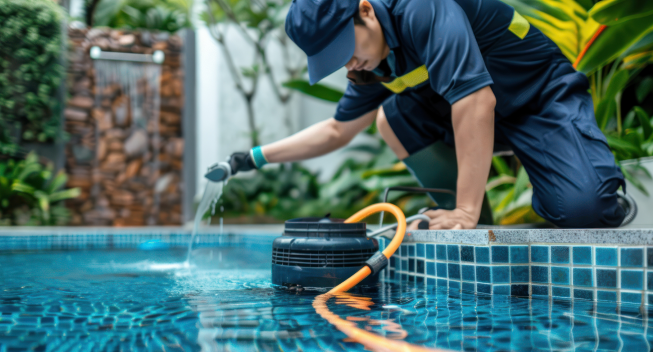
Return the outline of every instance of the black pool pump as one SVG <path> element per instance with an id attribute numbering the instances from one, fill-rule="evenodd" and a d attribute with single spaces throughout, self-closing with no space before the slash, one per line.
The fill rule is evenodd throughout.
<path id="1" fill-rule="evenodd" d="M 272 266 L 272 283 L 277 285 L 311 287 L 334 287 L 350 277 L 363 267 L 369 264 L 368 260 L 377 253 L 379 249 L 377 240 L 373 238 L 367 238 L 366 223 L 346 223 L 341 219 L 326 218 L 302 218 L 285 221 L 284 234 L 273 241 Z M 378 272 L 361 281 L 361 285 L 375 285 L 378 281 Z"/>

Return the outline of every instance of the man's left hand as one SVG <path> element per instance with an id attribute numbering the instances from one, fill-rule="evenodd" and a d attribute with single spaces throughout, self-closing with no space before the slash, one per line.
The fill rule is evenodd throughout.
<path id="1" fill-rule="evenodd" d="M 436 210 L 430 210 L 423 213 L 430 218 L 429 226 L 429 230 L 448 229 L 475 229 L 478 221 L 476 216 L 460 208 L 457 208 L 453 210 L 444 210 L 440 209 Z M 417 221 L 409 226 L 409 229 L 417 229 Z"/>

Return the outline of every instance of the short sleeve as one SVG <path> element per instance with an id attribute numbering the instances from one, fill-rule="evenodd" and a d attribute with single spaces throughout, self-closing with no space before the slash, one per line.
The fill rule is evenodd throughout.
<path id="1" fill-rule="evenodd" d="M 404 35 L 428 70 L 430 84 L 433 90 L 442 96 L 451 104 L 484 87 L 493 84 L 491 77 L 486 68 L 485 64 L 468 19 L 462 8 L 453 0 L 417 0 L 411 2 L 406 9 L 403 29 Z"/>
<path id="2" fill-rule="evenodd" d="M 393 93 L 389 90 L 379 83 L 364 85 L 354 85 L 350 81 L 343 97 L 339 101 L 336 111 L 335 119 L 339 121 L 348 121 L 353 120 L 367 113 L 376 109 Z"/>

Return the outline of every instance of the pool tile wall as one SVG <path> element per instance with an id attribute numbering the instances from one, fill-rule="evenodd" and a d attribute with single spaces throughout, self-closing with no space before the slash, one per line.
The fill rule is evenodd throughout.
<path id="1" fill-rule="evenodd" d="M 554 298 L 634 303 L 653 306 L 653 229 L 632 230 L 474 230 L 452 231 L 415 231 L 408 233 L 383 275 L 388 279 L 405 280 L 484 294 L 528 296 L 546 296 Z M 390 242 L 389 237 L 379 241 L 382 248 Z"/>

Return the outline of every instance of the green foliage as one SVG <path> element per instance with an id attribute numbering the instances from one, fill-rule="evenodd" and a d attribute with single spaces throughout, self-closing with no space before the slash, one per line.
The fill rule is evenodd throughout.
<path id="1" fill-rule="evenodd" d="M 13 159 L 0 160 L 0 225 L 63 225 L 67 223 L 69 218 L 69 211 L 60 203 L 64 200 L 77 197 L 81 194 L 79 188 L 69 189 L 63 189 L 68 179 L 64 172 L 53 173 L 53 167 L 51 163 L 44 167 L 40 162 L 36 154 L 31 153 L 23 160 L 17 161 Z"/>
<path id="2" fill-rule="evenodd" d="M 296 79 L 294 80 L 290 80 L 282 84 L 284 87 L 296 90 L 313 97 L 323 100 L 331 102 L 338 102 L 343 95 L 343 93 L 337 89 L 318 83 L 313 85 L 310 85 L 309 81 L 302 79 Z"/>
<path id="3" fill-rule="evenodd" d="M 55 140 L 59 131 L 61 102 L 57 98 L 56 94 L 65 73 L 64 69 L 60 62 L 60 56 L 62 52 L 62 22 L 65 16 L 63 11 L 55 2 L 47 0 L 0 0 L 0 153 L 13 154 L 17 149 L 16 145 L 21 142 L 51 142 Z"/>
<path id="4" fill-rule="evenodd" d="M 183 28 L 192 27 L 191 22 L 192 0 L 101 0 L 98 4 L 94 14 L 93 26 L 105 26 L 113 28 L 132 29 L 141 29 L 161 31 L 174 33 Z"/>

